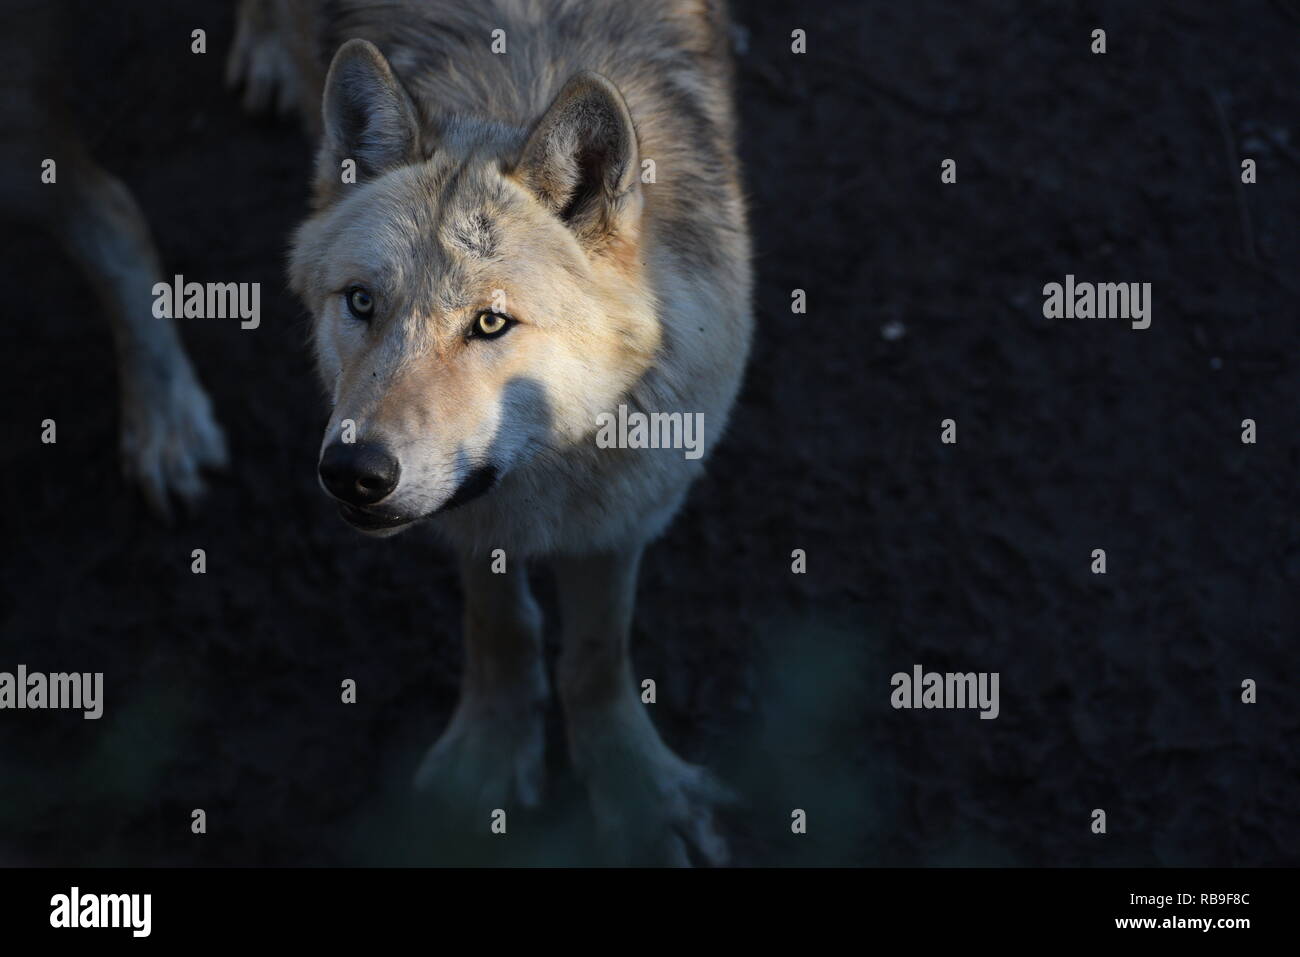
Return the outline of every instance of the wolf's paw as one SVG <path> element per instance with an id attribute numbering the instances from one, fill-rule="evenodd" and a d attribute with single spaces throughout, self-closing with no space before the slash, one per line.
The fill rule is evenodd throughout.
<path id="1" fill-rule="evenodd" d="M 514 806 L 535 807 L 540 800 L 544 765 L 544 729 L 541 706 L 535 704 L 495 701 L 491 704 L 467 699 L 460 703 L 448 727 L 424 757 L 415 775 L 415 788 L 470 814 Z"/>
<path id="2" fill-rule="evenodd" d="M 180 362 L 149 372 L 125 374 L 123 385 L 123 411 L 120 447 L 123 469 L 128 480 L 138 485 L 152 510 L 163 519 L 171 518 L 171 500 L 173 496 L 189 508 L 204 494 L 203 469 L 224 469 L 228 460 L 225 437 L 213 414 L 208 396 L 182 355 Z"/>
<path id="3" fill-rule="evenodd" d="M 588 755 L 582 764 L 588 768 L 587 785 L 596 824 L 608 849 L 620 864 L 649 864 L 665 866 L 691 866 L 693 858 L 716 867 L 728 862 L 728 846 L 716 830 L 715 811 L 720 807 L 736 803 L 736 796 L 705 768 L 689 764 L 670 751 L 655 734 L 653 743 L 642 746 L 608 746 Z"/>
<path id="4" fill-rule="evenodd" d="M 226 62 L 226 84 L 232 89 L 243 87 L 242 105 L 250 113 L 263 113 L 273 108 L 282 115 L 289 113 L 299 105 L 301 92 L 298 87 L 298 75 L 289 51 L 275 25 L 275 19 L 270 0 L 241 0 L 237 20 L 236 34 Z"/>

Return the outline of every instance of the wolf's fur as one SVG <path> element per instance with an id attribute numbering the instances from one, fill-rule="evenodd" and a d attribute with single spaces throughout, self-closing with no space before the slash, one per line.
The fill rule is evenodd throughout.
<path id="1" fill-rule="evenodd" d="M 17 0 L 7 10 L 10 21 L 22 29 L 7 30 L 0 44 L 0 60 L 6 67 L 7 81 L 0 93 L 0 126 L 5 132 L 6 148 L 0 151 L 0 213 L 25 228 L 35 226 L 51 234 L 92 285 L 113 333 L 120 386 L 120 449 L 123 472 L 139 487 L 156 514 L 170 515 L 173 498 L 192 504 L 204 493 L 203 470 L 223 467 L 227 459 L 225 438 L 173 325 L 152 316 L 152 286 L 164 277 L 145 217 L 126 185 L 100 166 L 89 152 L 70 102 L 63 94 L 70 73 L 61 37 L 72 21 L 72 12 L 55 0 Z M 54 183 L 39 182 L 43 159 L 55 159 L 57 177 Z"/>
<path id="2" fill-rule="evenodd" d="M 555 563 L 564 619 L 564 645 L 558 674 L 575 762 L 588 781 L 599 818 L 621 837 L 684 860 L 684 841 L 716 860 L 721 854 L 708 811 L 717 794 L 701 771 L 682 762 L 659 740 L 632 688 L 626 646 L 640 550 L 670 521 L 702 465 L 676 449 L 604 449 L 596 447 L 597 416 L 623 405 L 645 412 L 704 413 L 706 453 L 719 438 L 739 386 L 751 329 L 749 247 L 737 160 L 725 13 L 714 0 L 481 0 L 445 3 L 336 1 L 316 8 L 289 3 L 289 16 L 327 55 L 345 40 L 326 78 L 312 214 L 297 232 L 291 256 L 290 283 L 315 315 L 314 348 L 333 407 L 324 446 L 337 442 L 344 419 L 356 423 L 356 441 L 381 444 L 400 461 L 401 481 L 373 512 L 397 520 L 427 519 L 462 555 L 468 659 L 463 698 L 451 725 L 421 772 L 435 786 L 473 767 L 484 780 L 455 782 L 479 800 L 498 792 L 535 799 L 544 679 L 537 608 L 528 592 L 525 563 L 532 558 Z M 496 341 L 467 340 L 466 329 L 502 294 L 516 325 Z M 498 479 L 490 492 L 455 508 L 443 508 L 475 470 L 490 466 Z M 348 315 L 342 292 L 356 283 L 375 291 L 375 314 L 365 324 Z M 509 574 L 488 573 L 488 554 L 504 548 Z M 340 165 L 351 158 L 358 167 L 358 183 L 343 183 Z M 492 53 L 494 30 L 504 30 L 506 53 Z M 653 160 L 655 182 L 641 182 L 644 160 Z"/>

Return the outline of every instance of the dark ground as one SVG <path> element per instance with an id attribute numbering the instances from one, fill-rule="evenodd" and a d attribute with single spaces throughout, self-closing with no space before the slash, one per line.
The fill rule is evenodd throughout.
<path id="1" fill-rule="evenodd" d="M 658 725 L 684 755 L 717 768 L 749 802 L 724 820 L 737 864 L 1246 865 L 1300 863 L 1297 607 L 1300 573 L 1296 317 L 1300 244 L 1300 23 L 1296 3 L 737 2 L 750 41 L 740 63 L 744 148 L 757 248 L 759 325 L 752 366 L 728 439 L 681 516 L 644 561 L 636 635 L 637 673 L 659 680 Z M 325 411 L 307 358 L 304 313 L 283 287 L 285 236 L 304 212 L 310 148 L 293 125 L 246 117 L 219 81 L 233 26 L 228 3 L 92 5 L 73 36 L 81 115 L 95 154 L 131 186 L 151 220 L 168 276 L 263 283 L 262 328 L 191 320 L 182 331 L 231 441 L 235 465 L 194 520 L 169 530 L 154 522 L 116 471 L 116 388 L 109 335 L 90 288 L 47 237 L 5 231 L 8 305 L 0 336 L 4 484 L 0 669 L 105 671 L 106 717 L 46 712 L 0 713 L 0 862 L 43 864 L 318 864 L 589 860 L 594 843 L 555 719 L 546 810 L 511 818 L 509 845 L 454 841 L 404 788 L 414 762 L 450 717 L 461 659 L 457 586 L 449 557 L 416 536 L 365 541 L 337 520 L 313 476 Z M 889 708 L 889 676 L 920 662 L 928 669 L 1000 671 L 1002 717 Z M 1042 285 L 1069 272 L 1085 280 L 1153 282 L 1153 327 L 1041 318 Z M 1260 182 L 1244 189 L 1256 253 L 1245 256 L 1234 184 L 1240 156 L 1258 160 Z M 958 159 L 959 185 L 939 184 L 941 158 Z M 58 446 L 40 446 L 38 422 L 58 420 Z M 193 27 L 209 29 L 209 54 L 188 53 Z M 941 446 L 939 421 L 958 420 L 959 445 Z M 1089 573 L 1092 548 L 1108 550 L 1109 575 Z M 359 704 L 339 704 L 342 678 L 358 680 Z M 809 53 L 789 53 L 792 28 L 809 30 Z M 209 834 L 191 836 L 189 811 L 208 811 Z M 794 807 L 809 811 L 809 835 L 789 833 Z M 1109 31 L 1105 57 L 1088 52 L 1093 27 Z M 1238 701 L 1244 677 L 1259 681 L 1258 705 Z M 189 573 L 193 547 L 207 549 L 208 575 Z M 790 574 L 791 549 L 807 549 L 808 574 Z M 1090 834 L 1090 811 L 1107 810 L 1109 834 Z M 794 287 L 808 290 L 808 315 L 789 312 Z M 1240 443 L 1244 417 L 1258 420 L 1259 444 Z M 1221 99 L 1233 145 L 1227 145 L 1210 96 Z"/>

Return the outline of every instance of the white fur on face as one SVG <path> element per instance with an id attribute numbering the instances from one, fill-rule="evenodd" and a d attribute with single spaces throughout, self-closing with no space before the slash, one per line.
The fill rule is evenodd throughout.
<path id="1" fill-rule="evenodd" d="M 334 405 L 323 445 L 336 440 L 343 420 L 354 421 L 356 442 L 378 442 L 399 458 L 402 480 L 381 506 L 388 511 L 417 518 L 439 508 L 475 468 L 490 466 L 503 476 L 541 454 L 555 456 L 591 437 L 598 413 L 613 406 L 651 361 L 659 334 L 650 304 L 616 271 L 590 262 L 570 232 L 524 190 L 492 168 L 466 169 L 450 176 L 445 160 L 396 170 L 357 190 L 301 228 L 290 265 L 294 286 L 316 315 L 315 340 L 318 366 Z M 498 340 L 466 338 L 478 314 L 495 306 L 518 322 Z M 375 313 L 368 325 L 350 316 L 343 295 L 352 284 L 366 287 L 375 299 Z"/>

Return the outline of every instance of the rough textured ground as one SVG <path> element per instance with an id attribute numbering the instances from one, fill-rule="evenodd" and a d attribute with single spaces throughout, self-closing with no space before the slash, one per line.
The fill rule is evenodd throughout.
<path id="1" fill-rule="evenodd" d="M 637 671 L 660 682 L 655 717 L 673 746 L 721 771 L 748 801 L 724 820 L 737 864 L 1239 865 L 1300 863 L 1298 653 L 1300 416 L 1295 402 L 1300 245 L 1300 20 L 1295 3 L 871 3 L 736 2 L 748 45 L 740 60 L 744 147 L 757 247 L 759 335 L 731 435 L 669 534 L 646 556 L 637 623 Z M 341 525 L 315 484 L 314 460 L 325 415 L 307 358 L 303 315 L 282 284 L 286 234 L 303 212 L 310 147 L 291 125 L 247 118 L 219 81 L 232 24 L 226 3 L 90 5 L 71 34 L 81 117 L 99 159 L 129 183 L 150 217 L 169 275 L 264 283 L 262 328 L 190 321 L 183 334 L 231 438 L 235 467 L 191 522 L 160 528 L 117 475 L 111 343 L 90 289 L 47 237 L 4 232 L 7 305 L 0 335 L 4 549 L 0 550 L 0 667 L 106 672 L 107 716 L 0 712 L 0 861 L 40 864 L 308 864 L 591 860 L 594 844 L 555 720 L 547 808 L 512 818 L 508 841 L 461 840 L 404 789 L 415 759 L 446 723 L 457 691 L 459 601 L 449 558 L 417 536 L 368 542 Z M 889 676 L 918 662 L 931 669 L 1001 673 L 1001 717 L 889 708 Z M 1154 284 L 1154 325 L 1042 319 L 1041 286 L 1065 276 Z M 1258 160 L 1259 183 L 1243 189 L 1254 251 L 1245 251 L 1235 181 L 1240 156 Z M 58 419 L 58 446 L 37 443 L 42 418 Z M 209 29 L 209 55 L 188 52 L 194 26 Z M 809 835 L 790 835 L 790 809 L 808 810 Z M 958 185 L 939 184 L 941 158 L 958 159 Z M 339 704 L 341 678 L 359 681 L 359 704 Z M 958 445 L 939 444 L 939 421 L 957 419 Z M 1088 33 L 1106 27 L 1110 52 L 1092 56 Z M 209 834 L 189 834 L 193 807 L 209 812 Z M 1258 705 L 1238 702 L 1244 677 L 1259 681 Z M 1107 549 L 1109 574 L 1089 573 L 1092 548 Z M 1108 835 L 1089 833 L 1091 809 L 1108 811 Z M 809 31 L 807 55 L 788 52 L 793 28 Z M 208 550 L 207 576 L 188 570 L 193 547 Z M 808 314 L 790 313 L 791 289 L 808 290 Z M 807 550 L 808 574 L 790 574 L 791 549 Z M 1244 417 L 1258 420 L 1259 444 L 1240 443 Z"/>

